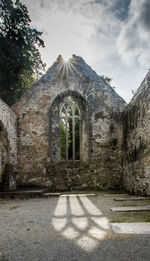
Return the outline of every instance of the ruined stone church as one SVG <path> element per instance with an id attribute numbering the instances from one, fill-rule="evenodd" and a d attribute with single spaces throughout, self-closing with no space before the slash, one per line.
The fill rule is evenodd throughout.
<path id="1" fill-rule="evenodd" d="M 124 100 L 118 95 L 112 87 L 108 84 L 90 68 L 81 57 L 73 55 L 71 59 L 66 63 L 60 55 L 52 66 L 42 78 L 24 94 L 20 100 L 10 108 L 0 99 L 0 183 L 2 183 L 8 170 L 7 166 L 11 166 L 12 181 L 19 186 L 32 186 L 49 187 L 51 191 L 87 190 L 94 189 L 115 189 L 124 188 L 133 193 L 145 195 L 150 195 L 150 73 L 149 71 L 142 83 L 129 104 L 126 104 Z"/>

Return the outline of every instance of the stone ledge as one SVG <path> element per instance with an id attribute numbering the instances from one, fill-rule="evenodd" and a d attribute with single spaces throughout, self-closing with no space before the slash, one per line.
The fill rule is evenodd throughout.
<path id="1" fill-rule="evenodd" d="M 124 212 L 139 211 L 150 211 L 150 205 L 146 205 L 144 206 L 135 206 L 121 207 L 116 207 L 110 209 L 114 212 Z"/>
<path id="2" fill-rule="evenodd" d="M 129 233 L 136 234 L 150 234 L 150 223 L 146 222 L 136 222 L 134 223 L 111 223 L 112 228 L 113 232 L 121 234 L 131 234 Z"/>

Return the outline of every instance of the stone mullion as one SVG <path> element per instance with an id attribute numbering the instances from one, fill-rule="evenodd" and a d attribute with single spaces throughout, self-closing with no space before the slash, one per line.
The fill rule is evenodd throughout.
<path id="1" fill-rule="evenodd" d="M 74 112 L 73 110 L 72 124 L 72 150 L 73 156 L 73 160 L 75 160 L 75 121 Z"/>
<path id="2" fill-rule="evenodd" d="M 80 116 L 75 116 L 75 119 L 78 119 L 79 123 L 79 140 L 80 148 L 79 153 L 81 157 L 81 120 Z"/>
<path id="3" fill-rule="evenodd" d="M 75 148 L 76 150 L 75 145 L 76 147 L 75 142 L 75 138 L 76 140 L 75 133 L 75 120 L 78 119 L 79 119 L 79 128 L 81 127 L 80 120 L 80 116 L 76 115 L 75 116 L 75 111 L 73 107 L 72 107 L 70 103 L 69 104 L 68 102 L 66 107 L 64 107 L 65 111 L 65 117 L 62 117 L 65 119 L 66 135 L 66 161 L 70 160 L 68 158 L 68 153 L 69 145 L 68 136 L 69 136 L 68 134 L 69 118 L 73 119 L 72 120 L 72 158 L 73 160 L 77 159 L 75 157 Z M 69 105 L 71 108 L 72 112 L 72 116 L 70 115 L 68 116 Z M 79 139 L 81 135 L 81 132 L 79 129 Z"/>
<path id="4" fill-rule="evenodd" d="M 68 118 L 66 116 L 66 160 L 68 160 Z"/>

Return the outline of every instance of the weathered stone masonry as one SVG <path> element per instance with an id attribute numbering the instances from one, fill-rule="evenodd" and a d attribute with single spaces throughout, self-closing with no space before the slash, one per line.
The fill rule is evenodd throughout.
<path id="1" fill-rule="evenodd" d="M 145 78 L 141 85 L 128 105 L 123 113 L 123 124 L 124 128 L 123 135 L 123 174 L 124 186 L 131 192 L 139 194 L 146 194 L 150 195 L 150 71 Z"/>
<path id="2" fill-rule="evenodd" d="M 125 103 L 122 98 L 118 96 L 114 90 L 86 64 L 82 58 L 75 56 L 66 65 L 60 56 L 53 65 L 35 86 L 30 89 L 13 108 L 18 117 L 18 150 L 19 172 L 20 177 L 19 184 L 24 185 L 26 184 L 31 185 L 49 186 L 52 190 L 61 190 L 95 188 L 119 188 L 122 184 L 121 150 L 122 140 L 122 123 L 120 113 L 125 107 Z M 60 109 L 66 97 L 71 96 L 78 105 L 81 111 L 82 124 L 81 143 L 81 160 L 78 162 L 62 162 L 60 159 L 60 138 L 59 117 Z"/>
<path id="3" fill-rule="evenodd" d="M 124 187 L 130 192 L 145 195 L 150 195 L 150 71 L 147 75 L 141 85 L 128 105 L 124 101 L 111 87 L 86 64 L 82 58 L 74 56 L 66 64 L 60 55 L 57 60 L 47 72 L 12 108 L 14 112 L 3 102 L 0 99 L 0 157 L 4 163 L 11 163 L 15 168 L 17 165 L 17 144 L 18 146 L 18 185 L 48 186 L 52 191 L 58 190 L 119 188 Z M 80 110 L 80 160 L 74 161 L 71 160 L 65 161 L 61 159 L 60 130 L 60 111 L 69 96 Z M 16 114 L 18 119 L 18 126 L 16 130 Z M 2 173 L 2 164 L 0 164 L 0 176 Z"/>
<path id="4" fill-rule="evenodd" d="M 17 171 L 17 117 L 13 111 L 9 108 L 9 106 L 0 99 L 0 170 L 1 176 L 2 178 L 2 173 L 6 164 L 11 164 L 13 167 L 14 171 Z M 1 179 L 0 177 L 0 181 L 1 183 Z"/>

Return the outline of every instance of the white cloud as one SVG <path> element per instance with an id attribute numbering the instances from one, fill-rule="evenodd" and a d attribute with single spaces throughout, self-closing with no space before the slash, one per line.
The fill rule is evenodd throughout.
<path id="1" fill-rule="evenodd" d="M 124 1 L 120 0 L 61 0 L 22 0 L 28 7 L 32 21 L 32 25 L 38 29 L 44 32 L 43 36 L 45 43 L 45 49 L 41 49 L 42 56 L 48 67 L 54 62 L 59 54 L 62 54 L 66 60 L 74 54 L 82 56 L 85 61 L 95 69 L 99 75 L 105 74 L 113 78 L 113 83 L 116 87 L 117 92 L 123 96 L 128 101 L 132 95 L 131 89 L 136 89 L 142 80 L 149 66 L 150 54 L 150 35 L 149 30 L 150 20 L 149 16 L 150 6 L 149 7 L 150 0 L 128 0 Z"/>
<path id="2" fill-rule="evenodd" d="M 129 16 L 127 22 L 123 24 L 120 33 L 117 43 L 117 45 L 119 53 L 125 62 L 130 65 L 130 64 L 135 65 L 135 63 L 138 63 L 145 67 L 149 66 L 150 54 L 150 32 L 147 28 L 147 23 L 150 22 L 145 15 L 147 6 L 148 3 L 149 5 L 149 14 L 150 12 L 150 0 L 132 0 L 131 2 Z"/>

